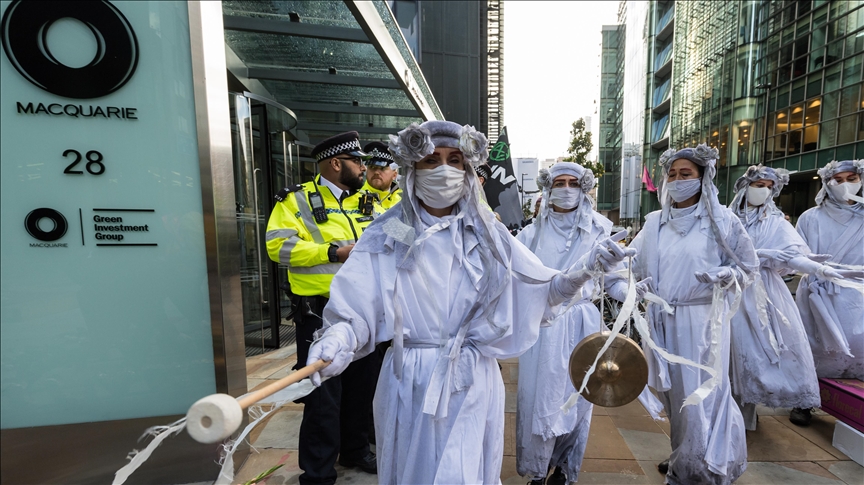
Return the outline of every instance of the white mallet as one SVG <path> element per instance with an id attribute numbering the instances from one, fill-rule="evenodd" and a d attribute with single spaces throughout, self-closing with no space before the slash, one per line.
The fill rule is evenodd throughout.
<path id="1" fill-rule="evenodd" d="M 328 365 L 329 361 L 318 360 L 261 389 L 238 399 L 226 394 L 215 394 L 207 396 L 199 400 L 192 405 L 186 415 L 186 428 L 192 438 L 201 443 L 215 443 L 220 442 L 232 435 L 239 427 L 243 418 L 243 410 L 263 399 L 319 371 Z"/>

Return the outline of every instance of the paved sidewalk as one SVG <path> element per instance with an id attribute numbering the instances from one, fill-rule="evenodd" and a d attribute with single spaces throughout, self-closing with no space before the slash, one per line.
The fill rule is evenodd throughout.
<path id="1" fill-rule="evenodd" d="M 758 429 L 747 434 L 749 462 L 748 470 L 736 483 L 744 485 L 781 484 L 785 485 L 864 484 L 864 470 L 831 445 L 835 419 L 821 412 L 816 414 L 810 427 L 801 429 L 788 421 L 788 410 L 760 408 Z M 668 422 L 654 422 L 638 401 L 619 408 L 602 408 L 596 406 L 579 484 L 663 484 L 663 477 L 656 470 L 656 464 L 669 456 L 670 451 Z M 266 485 L 298 484 L 297 447 L 299 426 L 303 405 L 292 404 L 282 407 L 251 433 L 252 451 L 236 477 L 235 483 L 243 483 L 267 469 L 281 463 L 285 465 L 266 481 Z M 517 475 L 515 463 L 515 420 L 518 359 L 502 361 L 502 374 L 506 388 L 505 445 L 501 479 L 504 484 L 525 484 L 527 480 Z M 250 391 L 287 375 L 294 363 L 293 346 L 247 359 L 247 372 Z M 376 476 L 338 467 L 339 483 L 377 484 Z"/>

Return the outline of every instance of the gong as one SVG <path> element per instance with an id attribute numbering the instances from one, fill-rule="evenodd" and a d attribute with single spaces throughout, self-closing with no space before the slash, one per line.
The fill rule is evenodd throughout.
<path id="1" fill-rule="evenodd" d="M 617 332 L 610 346 L 599 359 L 594 372 L 589 378 L 586 388 L 580 395 L 593 404 L 607 407 L 618 407 L 629 403 L 638 397 L 647 384 L 648 370 L 646 357 L 637 343 Z M 575 388 L 579 390 L 586 373 L 611 334 L 607 331 L 592 334 L 581 341 L 571 353 L 569 364 L 570 378 Z"/>

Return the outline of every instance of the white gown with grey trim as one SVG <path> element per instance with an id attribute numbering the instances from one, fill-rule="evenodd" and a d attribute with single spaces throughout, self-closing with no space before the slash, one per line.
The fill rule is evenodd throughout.
<path id="1" fill-rule="evenodd" d="M 671 210 L 673 217 L 662 223 L 660 210 L 649 214 L 643 228 L 629 246 L 638 250 L 634 263 L 634 273 L 637 279 L 652 277 L 656 293 L 674 307 L 674 315 L 667 314 L 656 304 L 649 305 L 648 320 L 652 339 L 671 353 L 705 365 L 712 349 L 709 320 L 713 285 L 700 283 L 693 273 L 732 264 L 715 239 L 706 211 L 701 202 L 692 208 Z M 649 385 L 656 390 L 670 420 L 672 449 L 667 483 L 675 485 L 708 484 L 731 484 L 746 470 L 747 454 L 744 423 L 738 406 L 732 398 L 728 374 L 729 364 L 730 329 L 724 327 L 719 344 L 722 367 L 719 384 L 701 403 L 682 408 L 683 401 L 710 377 L 708 373 L 691 367 L 668 363 L 652 350 L 646 348 L 649 370 Z M 755 271 L 758 267 L 758 261 L 750 239 L 737 216 L 728 209 L 717 205 L 715 209 L 718 225 L 726 236 L 726 243 L 742 262 Z M 727 292 L 726 307 L 727 312 L 732 295 Z M 741 271 L 734 268 L 740 279 Z"/>
<path id="2" fill-rule="evenodd" d="M 755 429 L 755 403 L 771 407 L 796 408 L 808 408 L 819 406 L 821 402 L 812 354 L 798 309 L 781 275 L 795 271 L 784 263 L 771 259 L 762 262 L 759 273 L 768 297 L 768 303 L 757 299 L 755 286 L 748 287 L 744 292 L 740 310 L 732 319 L 732 349 L 731 376 L 733 393 L 738 401 L 743 404 L 742 411 L 749 429 Z M 795 252 L 797 256 L 805 256 L 812 252 L 791 225 L 780 214 L 770 214 L 745 226 L 756 249 L 770 249 Z M 765 304 L 769 327 L 775 337 L 779 352 L 778 357 L 771 344 L 769 331 L 760 324 L 757 308 L 758 304 Z M 784 316 L 788 323 L 783 322 Z"/>
<path id="3" fill-rule="evenodd" d="M 796 294 L 797 303 L 805 329 L 808 335 L 818 377 L 831 378 L 853 378 L 864 380 L 864 296 L 854 288 L 843 288 L 829 281 L 818 279 L 813 274 L 801 278 Z M 798 219 L 796 230 L 814 253 L 832 255 L 831 262 L 858 266 L 864 265 L 864 207 L 859 203 L 843 208 L 830 199 L 818 206 L 805 211 Z M 852 280 L 862 285 L 862 280 Z"/>
<path id="4" fill-rule="evenodd" d="M 583 286 L 580 300 L 562 315 L 555 319 L 551 326 L 541 328 L 537 342 L 519 358 L 519 370 L 516 433 L 516 463 L 518 475 L 530 477 L 545 476 L 549 467 L 560 466 L 569 482 L 576 482 L 582 463 L 590 427 L 593 405 L 580 396 L 576 405 L 566 415 L 560 408 L 575 391 L 568 373 L 570 354 L 577 344 L 588 335 L 598 332 L 602 329 L 600 313 L 590 299 L 595 285 L 590 282 Z M 595 212 L 594 223 L 589 225 L 590 233 L 578 229 L 569 252 L 566 248 L 566 243 L 578 212 L 556 213 L 549 211 L 549 223 L 542 226 L 539 242 L 534 252 L 547 267 L 562 269 L 568 267 L 603 238 L 608 237 L 612 222 Z M 539 228 L 537 223 L 527 226 L 516 238 L 529 246 Z"/>
<path id="5" fill-rule="evenodd" d="M 395 243 L 391 236 L 384 237 L 378 229 L 388 220 L 402 213 L 397 205 L 369 227 L 331 284 L 331 297 L 323 315 L 326 327 L 351 334 L 356 342 L 355 360 L 373 351 L 376 344 L 393 338 L 395 309 L 403 315 L 404 354 L 400 380 L 394 373 L 394 352 L 392 346 L 385 356 L 374 400 L 379 484 L 415 484 L 500 483 L 504 443 L 504 385 L 496 359 L 513 358 L 523 353 L 536 341 L 541 321 L 553 315 L 549 302 L 556 272 L 543 266 L 527 248 L 515 241 L 499 223 L 495 228 L 499 248 L 512 256 L 512 276 L 500 264 L 481 261 L 477 231 L 465 219 L 435 218 L 421 210 L 419 214 L 426 228 L 449 220 L 452 224 L 429 237 L 416 253 L 416 267 L 399 270 L 398 291 L 394 300 L 397 271 Z M 508 284 L 489 317 L 464 321 L 481 294 L 481 287 L 505 280 Z M 459 329 L 467 325 L 463 343 L 458 346 Z M 432 399 L 433 413 L 423 412 Z M 458 345 L 452 358 L 447 358 L 453 345 Z"/>

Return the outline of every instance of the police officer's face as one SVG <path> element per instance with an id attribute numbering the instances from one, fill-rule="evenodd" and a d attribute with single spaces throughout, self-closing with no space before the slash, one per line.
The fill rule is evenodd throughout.
<path id="1" fill-rule="evenodd" d="M 340 156 L 334 157 L 334 165 L 339 168 L 339 182 L 353 190 L 358 190 L 362 188 L 365 180 L 364 176 L 366 169 L 360 158 L 345 154 Z"/>
<path id="2" fill-rule="evenodd" d="M 396 171 L 388 167 L 383 167 L 376 165 L 369 165 L 367 168 L 367 174 L 366 176 L 369 183 L 372 187 L 378 190 L 384 191 L 388 190 L 395 179 L 397 174 Z"/>

